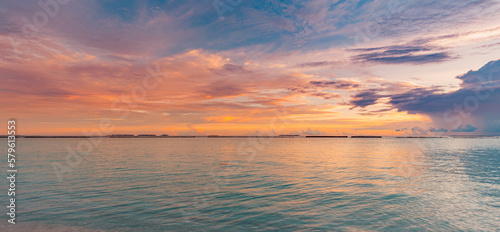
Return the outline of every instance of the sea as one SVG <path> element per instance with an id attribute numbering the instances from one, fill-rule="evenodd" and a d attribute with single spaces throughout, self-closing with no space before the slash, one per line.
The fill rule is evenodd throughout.
<path id="1" fill-rule="evenodd" d="M 8 224 L 9 186 L 6 170 L 0 180 L 2 212 L 0 231 L 237 231 L 500 231 L 500 138 L 244 138 L 18 138 L 16 145 L 16 225 Z M 0 150 L 7 151 L 7 142 L 0 144 Z M 7 155 L 0 164 L 7 170 Z"/>

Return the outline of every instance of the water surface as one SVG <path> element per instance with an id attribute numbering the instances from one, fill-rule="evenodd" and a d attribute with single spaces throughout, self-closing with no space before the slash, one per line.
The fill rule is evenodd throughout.
<path id="1" fill-rule="evenodd" d="M 22 139 L 18 140 L 18 225 L 12 226 L 6 225 L 7 216 L 0 224 L 0 231 L 69 231 L 403 231 L 420 231 L 424 230 L 443 231 L 491 231 L 500 228 L 500 139 L 472 139 L 466 138 L 444 139 L 318 139 L 296 138 L 287 139 L 209 138 L 103 139 L 78 163 L 78 159 L 68 159 L 67 146 L 74 150 L 83 139 Z M 57 178 L 53 165 L 55 161 L 64 165 L 75 162 L 71 169 L 62 175 L 62 182 Z M 2 178 L 0 185 L 7 189 L 6 179 Z M 7 205 L 6 191 L 1 203 Z M 6 150 L 5 144 L 1 144 L 0 149 Z"/>

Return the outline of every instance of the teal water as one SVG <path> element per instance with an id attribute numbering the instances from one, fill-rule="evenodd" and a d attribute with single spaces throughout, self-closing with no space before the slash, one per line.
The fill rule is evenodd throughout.
<path id="1" fill-rule="evenodd" d="M 500 139 L 472 139 L 466 138 L 444 139 L 310 139 L 303 138 L 283 139 L 213 139 L 207 138 L 185 139 L 120 139 L 106 138 L 92 146 L 91 153 L 76 159 L 69 159 L 74 165 L 59 180 L 53 168 L 54 161 L 64 165 L 68 164 L 66 147 L 75 148 L 86 139 L 22 139 L 18 140 L 18 163 L 19 167 L 17 199 L 18 205 L 17 224 L 13 226 L 6 224 L 7 216 L 0 223 L 0 231 L 424 231 L 494 231 L 500 229 Z M 1 204 L 7 206 L 7 181 L 1 177 L 0 185 L 4 189 Z M 6 150 L 6 144 L 1 143 L 0 149 Z"/>

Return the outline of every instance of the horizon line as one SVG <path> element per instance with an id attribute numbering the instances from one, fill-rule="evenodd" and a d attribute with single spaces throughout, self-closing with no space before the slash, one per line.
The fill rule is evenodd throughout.
<path id="1" fill-rule="evenodd" d="M 15 135 L 16 138 L 97 138 L 101 137 L 112 138 L 486 138 L 499 138 L 500 135 L 458 135 L 436 136 L 395 136 L 373 135 L 274 135 L 270 136 L 248 135 L 231 135 L 227 136 L 211 135 L 168 135 L 140 134 L 136 135 L 110 135 L 94 136 L 72 135 Z M 8 138 L 9 135 L 0 135 L 0 138 Z"/>

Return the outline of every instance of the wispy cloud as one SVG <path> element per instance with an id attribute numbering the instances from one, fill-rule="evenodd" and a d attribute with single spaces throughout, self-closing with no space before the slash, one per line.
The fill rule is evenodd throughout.
<path id="1" fill-rule="evenodd" d="M 401 63 L 419 64 L 434 63 L 447 61 L 456 58 L 452 56 L 449 52 L 435 52 L 443 49 L 438 48 L 421 46 L 406 47 L 398 46 L 391 47 L 384 47 L 364 49 L 355 49 L 355 51 L 360 51 L 369 52 L 354 56 L 354 60 L 358 62 L 373 62 L 387 64 L 403 64 Z"/>

